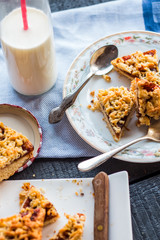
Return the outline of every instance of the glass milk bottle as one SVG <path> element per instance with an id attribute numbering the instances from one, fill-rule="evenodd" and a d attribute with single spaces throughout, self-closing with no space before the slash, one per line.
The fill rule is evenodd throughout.
<path id="1" fill-rule="evenodd" d="M 57 75 L 56 69 L 55 54 L 53 31 L 51 21 L 51 15 L 48 1 L 46 0 L 0 0 L 1 10 L 0 9 L 1 25 L 0 33 L 1 43 L 2 47 L 5 58 L 7 65 L 9 75 L 13 88 L 18 92 L 25 95 L 38 95 L 43 93 L 49 90 L 55 83 Z"/>

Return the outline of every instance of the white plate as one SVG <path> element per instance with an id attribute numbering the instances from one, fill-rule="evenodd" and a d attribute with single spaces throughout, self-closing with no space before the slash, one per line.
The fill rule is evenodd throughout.
<path id="1" fill-rule="evenodd" d="M 93 77 L 80 93 L 77 98 L 73 106 L 67 110 L 67 116 L 72 126 L 82 139 L 92 146 L 94 148 L 102 152 L 106 152 L 122 145 L 130 141 L 146 134 L 147 129 L 143 127 L 138 128 L 136 125 L 136 117 L 134 117 L 128 125 L 129 131 L 125 131 L 124 136 L 117 144 L 113 139 L 102 118 L 103 118 L 102 113 L 98 112 L 93 112 L 86 107 L 91 103 L 92 98 L 90 94 L 91 91 L 95 90 L 95 95 L 97 95 L 99 89 L 105 89 L 114 86 L 122 86 L 130 87 L 130 80 L 113 70 L 109 75 L 111 76 L 111 82 L 109 83 L 105 81 L 102 77 Z M 143 31 L 134 31 L 130 32 L 120 33 L 105 37 L 94 43 L 84 50 L 73 62 L 68 72 L 64 85 L 64 89 L 63 93 L 64 97 L 72 91 L 77 86 L 79 82 L 83 80 L 89 71 L 89 64 L 90 58 L 94 51 L 103 46 L 109 44 L 113 44 L 117 46 L 119 51 L 119 56 L 122 56 L 130 54 L 138 50 L 142 51 L 146 51 L 150 49 L 156 49 L 159 56 L 160 56 L 160 34 Z M 159 151 L 160 147 L 159 143 L 148 141 L 144 141 L 133 145 L 125 150 L 117 154 L 115 157 L 119 159 L 131 162 L 146 163 L 160 161 L 160 155 Z"/>
<path id="2" fill-rule="evenodd" d="M 34 147 L 33 158 L 29 159 L 17 172 L 19 172 L 23 170 L 27 167 L 31 165 L 34 160 L 37 156 L 40 150 L 42 143 L 42 131 L 40 126 L 36 118 L 27 110 L 19 106 L 12 105 L 8 104 L 0 104 L 0 121 L 2 122 L 9 127 L 10 127 L 20 132 L 24 135 L 30 140 Z"/>
<path id="3" fill-rule="evenodd" d="M 50 224 L 50 225 L 44 228 L 43 235 L 43 240 L 48 240 L 52 235 L 53 237 L 54 230 L 58 231 L 67 221 L 64 216 L 64 213 L 71 214 L 80 213 L 84 213 L 86 216 L 86 222 L 85 224 L 83 240 L 93 240 L 94 205 L 93 189 L 92 184 L 92 178 L 83 178 L 74 180 L 76 179 L 36 180 L 29 180 L 5 181 L 0 184 L 0 191 L 1 195 L 0 200 L 0 217 L 3 218 L 15 214 L 19 212 L 19 194 L 23 182 L 29 182 L 35 186 L 41 188 L 45 191 L 45 195 L 55 206 L 60 215 L 60 219 L 54 224 Z M 110 187 L 109 196 L 109 240 L 132 240 L 131 214 L 130 209 L 129 191 L 128 178 L 127 172 L 123 171 L 109 176 L 109 189 Z M 79 195 L 83 191 L 84 196 Z M 78 193 L 78 196 L 75 194 Z"/>

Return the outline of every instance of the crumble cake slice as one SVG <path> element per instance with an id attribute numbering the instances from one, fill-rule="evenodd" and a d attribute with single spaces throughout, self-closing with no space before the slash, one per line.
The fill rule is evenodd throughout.
<path id="1" fill-rule="evenodd" d="M 41 208 L 37 208 L 35 209 L 29 209 L 24 213 L 17 214 L 10 217 L 0 219 L 0 240 L 8 240 L 12 239 L 17 240 L 19 239 L 24 240 L 41 240 L 42 238 L 42 231 L 44 220 L 45 214 L 45 210 Z"/>
<path id="2" fill-rule="evenodd" d="M 119 57 L 111 61 L 111 63 L 114 67 L 114 69 L 132 80 L 136 77 L 140 78 L 145 77 L 147 72 L 159 72 L 158 63 L 158 58 L 157 53 L 155 49 L 144 52 L 138 51 L 127 56 Z"/>
<path id="3" fill-rule="evenodd" d="M 124 131 L 124 130 L 128 123 L 134 112 L 134 108 L 135 102 L 134 94 L 131 92 L 126 88 L 122 86 L 120 87 L 113 87 L 109 89 L 103 90 L 99 90 L 97 97 L 98 101 L 98 104 L 96 100 L 94 103 L 95 108 L 99 108 L 100 106 L 100 111 L 103 113 L 105 122 L 106 122 L 109 129 L 115 141 L 119 141 Z"/>
<path id="4" fill-rule="evenodd" d="M 140 79 L 136 78 L 136 79 L 132 81 L 131 86 L 132 91 L 134 92 L 136 101 L 136 105 L 138 121 L 137 126 L 145 125 L 149 126 L 151 118 L 158 120 L 160 117 L 160 86 L 152 82 L 150 82 L 144 79 Z"/>
<path id="5" fill-rule="evenodd" d="M 160 85 L 160 74 L 156 72 L 147 72 L 145 76 L 145 77 L 142 78 L 150 82 L 154 83 L 158 85 Z"/>
<path id="6" fill-rule="evenodd" d="M 52 203 L 46 198 L 44 196 L 40 191 L 40 190 L 35 187 L 29 183 L 24 183 L 22 187 L 22 190 L 19 195 L 20 202 L 21 212 L 25 212 L 26 210 L 26 208 L 33 208 L 33 209 L 41 207 L 41 208 L 45 209 L 46 215 L 45 213 L 45 218 L 44 225 L 48 225 L 50 223 L 54 223 L 59 217 L 59 215 L 56 209 Z"/>
<path id="7" fill-rule="evenodd" d="M 22 166 L 31 158 L 33 157 L 33 152 L 34 148 L 31 142 L 23 134 L 16 131 L 0 122 L 0 181 L 7 179 L 11 176 Z"/>
<path id="8" fill-rule="evenodd" d="M 86 218 L 84 214 L 77 213 L 77 214 L 72 216 L 70 215 L 65 215 L 68 220 L 68 223 L 61 229 L 60 229 L 58 233 L 53 236 L 50 240 L 82 240 L 82 239 L 84 224 Z"/>

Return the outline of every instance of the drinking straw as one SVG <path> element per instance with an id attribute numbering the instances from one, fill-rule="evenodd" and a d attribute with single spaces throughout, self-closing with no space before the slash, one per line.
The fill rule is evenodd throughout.
<path id="1" fill-rule="evenodd" d="M 26 0 L 21 0 L 21 9 L 23 22 L 24 30 L 27 30 L 28 28 L 27 13 L 26 4 Z"/>

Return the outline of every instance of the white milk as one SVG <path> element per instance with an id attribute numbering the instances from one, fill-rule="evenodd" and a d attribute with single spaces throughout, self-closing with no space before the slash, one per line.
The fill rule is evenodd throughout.
<path id="1" fill-rule="evenodd" d="M 20 7 L 14 10 L 2 20 L 1 25 L 1 40 L 4 54 L 6 59 L 8 70 L 10 76 L 11 82 L 15 90 L 22 94 L 27 95 L 37 95 L 45 92 L 51 88 L 54 84 L 56 80 L 55 52 L 53 42 L 53 33 L 47 16 L 41 11 L 34 8 L 27 7 L 28 23 L 29 27 L 27 31 L 23 29 L 23 24 L 21 11 Z"/>

